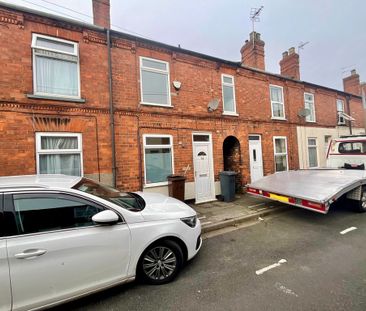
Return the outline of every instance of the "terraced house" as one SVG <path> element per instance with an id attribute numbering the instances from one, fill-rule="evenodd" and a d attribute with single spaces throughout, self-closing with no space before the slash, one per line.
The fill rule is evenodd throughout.
<path id="1" fill-rule="evenodd" d="M 229 61 L 111 30 L 109 14 L 110 10 L 109 0 L 93 0 L 94 26 L 7 4 L 0 4 L 0 36 L 2 72 L 0 83 L 1 175 L 59 173 L 87 176 L 126 190 L 138 190 L 167 193 L 167 175 L 176 174 L 187 176 L 185 198 L 201 202 L 213 200 L 220 193 L 219 172 L 223 170 L 237 171 L 237 187 L 276 171 L 323 165 L 326 145 L 330 138 L 344 134 L 364 132 L 364 110 L 362 104 L 361 87 L 350 89 L 345 79 L 345 91 L 336 90 L 300 80 L 299 56 L 293 48 L 284 53 L 280 62 L 281 74 L 273 74 L 265 70 L 264 42 L 258 33 L 252 32 L 240 51 L 241 61 Z M 352 87 L 355 83 L 354 71 L 350 78 Z"/>

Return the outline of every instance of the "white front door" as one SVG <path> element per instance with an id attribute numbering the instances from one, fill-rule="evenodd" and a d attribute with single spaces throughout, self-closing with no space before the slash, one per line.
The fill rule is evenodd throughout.
<path id="1" fill-rule="evenodd" d="M 128 226 L 122 222 L 114 225 L 98 226 L 92 222 L 91 217 L 104 208 L 86 200 L 67 195 L 37 193 L 39 194 L 15 194 L 7 198 L 9 202 L 13 202 L 15 213 L 15 222 L 17 226 L 18 234 L 8 238 L 7 243 L 13 299 L 13 310 L 26 310 L 36 308 L 114 284 L 126 278 L 128 266 L 130 247 L 130 235 Z"/>
<path id="2" fill-rule="evenodd" d="M 197 203 L 213 200 L 215 199 L 213 168 L 211 136 L 207 134 L 193 134 L 193 155 L 194 165 L 195 187 L 195 198 Z"/>
<path id="3" fill-rule="evenodd" d="M 250 166 L 251 182 L 253 182 L 263 177 L 263 164 L 262 155 L 261 140 L 261 136 L 259 135 L 249 135 L 249 148 Z"/>

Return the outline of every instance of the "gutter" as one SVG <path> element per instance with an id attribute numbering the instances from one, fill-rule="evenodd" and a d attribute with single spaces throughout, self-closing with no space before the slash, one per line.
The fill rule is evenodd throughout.
<path id="1" fill-rule="evenodd" d="M 112 186 L 116 188 L 116 168 L 115 135 L 115 127 L 114 116 L 113 95 L 112 74 L 112 70 L 111 49 L 111 45 L 110 30 L 106 29 L 107 40 L 108 60 L 108 73 L 109 95 L 109 101 L 110 123 L 111 138 L 112 160 Z"/>

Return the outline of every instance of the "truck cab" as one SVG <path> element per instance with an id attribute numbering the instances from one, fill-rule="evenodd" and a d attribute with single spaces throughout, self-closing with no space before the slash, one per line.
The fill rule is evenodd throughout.
<path id="1" fill-rule="evenodd" d="M 366 166 L 366 135 L 358 136 L 342 136 L 339 138 L 332 139 L 328 147 L 327 158 L 327 167 L 331 168 L 359 169 L 364 170 Z"/>

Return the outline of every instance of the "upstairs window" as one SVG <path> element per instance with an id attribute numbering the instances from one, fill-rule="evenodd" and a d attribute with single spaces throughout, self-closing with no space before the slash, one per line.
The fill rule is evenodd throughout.
<path id="1" fill-rule="evenodd" d="M 81 134 L 73 133 L 36 133 L 37 163 L 37 174 L 62 174 L 74 176 L 82 176 L 82 149 Z"/>
<path id="2" fill-rule="evenodd" d="M 314 95 L 310 93 L 304 93 L 304 96 L 305 108 L 309 110 L 310 112 L 310 114 L 306 116 L 305 120 L 308 122 L 314 122 L 316 121 L 315 116 L 315 108 L 314 99 Z"/>
<path id="3" fill-rule="evenodd" d="M 80 98 L 79 58 L 78 49 L 78 44 L 73 42 L 37 34 L 33 34 L 32 42 L 33 58 L 33 76 L 34 94 L 36 95 L 62 97 Z"/>
<path id="4" fill-rule="evenodd" d="M 272 118 L 275 119 L 280 119 L 284 120 L 285 118 L 284 106 L 283 93 L 283 88 L 279 86 L 270 85 L 270 90 L 271 108 L 272 114 Z"/>
<path id="5" fill-rule="evenodd" d="M 169 73 L 169 63 L 149 58 L 141 57 L 140 60 L 140 69 L 141 89 L 142 103 L 146 104 L 164 106 L 171 106 L 170 90 Z"/>
<path id="6" fill-rule="evenodd" d="M 338 125 L 344 125 L 346 123 L 343 115 L 344 111 L 344 101 L 339 99 L 337 99 L 336 103 L 337 107 L 337 111 Z"/>
<path id="7" fill-rule="evenodd" d="M 223 106 L 224 114 L 232 115 L 236 115 L 236 109 L 235 94 L 234 77 L 229 75 L 224 75 L 223 73 L 222 78 L 222 88 Z"/>

